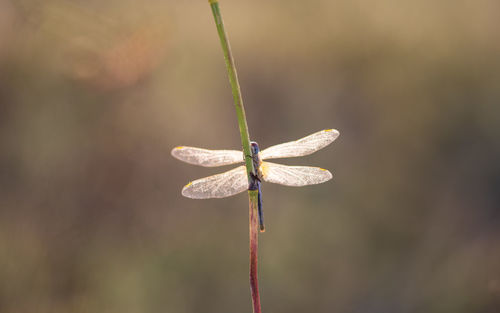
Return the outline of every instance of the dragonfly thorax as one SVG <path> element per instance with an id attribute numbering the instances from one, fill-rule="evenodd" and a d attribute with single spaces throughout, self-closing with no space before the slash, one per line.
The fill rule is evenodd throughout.
<path id="1" fill-rule="evenodd" d="M 255 169 L 258 174 L 261 162 L 259 155 L 260 150 L 258 145 L 257 142 L 252 141 L 250 144 L 251 146 L 252 157 L 254 169 Z"/>

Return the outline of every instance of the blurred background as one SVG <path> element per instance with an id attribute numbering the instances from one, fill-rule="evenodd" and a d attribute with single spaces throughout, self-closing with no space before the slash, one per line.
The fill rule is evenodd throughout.
<path id="1" fill-rule="evenodd" d="M 500 2 L 493 0 L 434 1 L 298 0 L 252 1 L 222 0 L 221 7 L 237 64 L 251 136 L 262 148 L 302 137 L 325 128 L 337 128 L 342 135 L 332 145 L 311 156 L 280 161 L 285 164 L 322 166 L 332 171 L 335 179 L 322 185 L 299 188 L 265 184 L 263 191 L 267 232 L 260 236 L 259 272 L 263 312 L 500 312 Z M 188 181 L 232 168 L 207 169 L 182 163 L 169 155 L 173 146 L 186 145 L 217 149 L 239 149 L 241 145 L 226 69 L 208 1 L 126 1 L 0 0 L 0 312 L 173 312 L 252 312 L 248 279 L 248 206 L 246 193 L 228 199 L 197 201 L 181 197 L 180 190 Z"/>

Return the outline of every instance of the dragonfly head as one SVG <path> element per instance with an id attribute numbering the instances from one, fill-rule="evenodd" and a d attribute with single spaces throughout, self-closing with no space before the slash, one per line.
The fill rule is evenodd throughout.
<path id="1" fill-rule="evenodd" d="M 259 152 L 260 151 L 257 142 L 252 141 L 250 144 L 251 146 L 251 151 L 253 155 L 257 155 Z"/>

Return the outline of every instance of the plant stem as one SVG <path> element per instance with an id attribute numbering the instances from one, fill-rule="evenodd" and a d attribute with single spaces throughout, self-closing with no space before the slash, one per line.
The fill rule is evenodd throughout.
<path id="1" fill-rule="evenodd" d="M 249 184 L 252 179 L 251 175 L 255 173 L 257 169 L 254 169 L 251 155 L 249 135 L 245 112 L 236 70 L 228 38 L 224 28 L 224 24 L 219 7 L 218 0 L 209 0 L 213 14 L 224 55 L 225 61 L 233 96 L 238 122 L 243 150 L 245 157 L 245 162 Z M 248 190 L 249 200 L 249 232 L 250 240 L 249 244 L 250 260 L 250 282 L 253 310 L 254 313 L 261 313 L 260 299 L 258 287 L 258 277 L 257 273 L 258 255 L 258 190 Z"/>
<path id="2" fill-rule="evenodd" d="M 225 61 L 233 96 L 236 111 L 243 149 L 245 156 L 245 160 L 248 177 L 252 173 L 254 173 L 253 165 L 251 155 L 249 135 L 245 112 L 236 70 L 228 38 L 224 28 L 223 20 L 220 12 L 219 5 L 217 0 L 209 0 L 212 10 L 224 55 Z"/>
<path id="3" fill-rule="evenodd" d="M 249 223 L 250 253 L 250 283 L 252 299 L 253 311 L 255 313 L 261 313 L 260 296 L 259 297 L 257 263 L 258 257 L 258 229 L 259 225 L 258 218 L 258 190 L 249 190 Z"/>

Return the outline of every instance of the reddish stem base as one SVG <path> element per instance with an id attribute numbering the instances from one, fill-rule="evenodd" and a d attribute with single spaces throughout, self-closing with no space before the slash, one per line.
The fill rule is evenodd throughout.
<path id="1" fill-rule="evenodd" d="M 253 313 L 262 313 L 261 308 L 259 292 L 258 285 L 258 274 L 257 270 L 258 260 L 258 237 L 259 229 L 258 214 L 257 195 L 257 191 L 249 190 L 249 224 L 250 246 L 250 283 L 252 299 L 253 309 Z"/>

